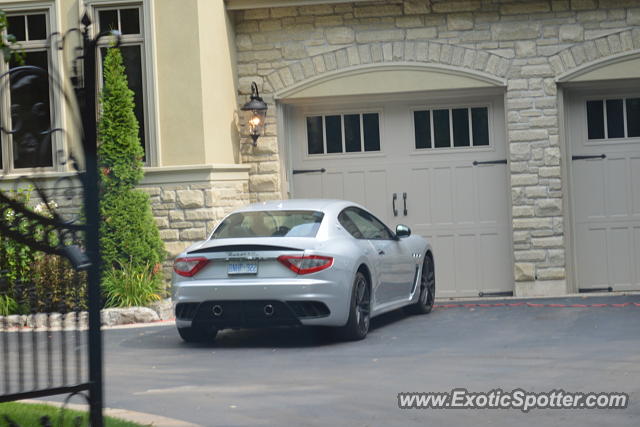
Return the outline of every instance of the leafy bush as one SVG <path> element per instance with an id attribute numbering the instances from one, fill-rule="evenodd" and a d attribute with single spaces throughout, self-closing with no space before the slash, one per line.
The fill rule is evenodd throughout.
<path id="1" fill-rule="evenodd" d="M 144 154 L 138 135 L 138 124 L 134 114 L 133 93 L 128 87 L 121 54 L 118 48 L 109 48 L 104 61 L 104 87 L 101 94 L 101 115 L 99 125 L 99 161 L 102 196 L 100 204 L 101 224 L 101 247 L 105 274 L 112 267 L 118 268 L 125 263 L 154 268 L 165 259 L 164 243 L 161 239 L 151 211 L 148 194 L 134 188 L 143 177 L 142 162 Z"/>
<path id="2" fill-rule="evenodd" d="M 106 299 L 105 303 L 105 307 L 119 307 L 144 306 L 152 302 L 159 300 L 163 287 L 163 283 L 162 274 L 148 265 L 141 266 L 131 261 L 126 264 L 120 264 L 115 268 L 109 269 L 104 272 L 102 284 L 103 293 Z"/>
<path id="3" fill-rule="evenodd" d="M 0 316 L 5 316 L 13 314 L 19 314 L 19 306 L 17 302 L 11 296 L 4 294 L 0 294 Z"/>
<path id="4" fill-rule="evenodd" d="M 77 278 L 73 268 L 65 258 L 59 256 L 46 254 L 33 249 L 8 237 L 0 236 L 0 315 L 19 314 L 25 314 L 33 312 L 46 312 L 69 311 L 75 308 L 82 310 L 86 308 L 86 277 L 84 273 L 78 273 Z M 18 220 L 13 209 L 3 209 L 6 222 L 23 232 L 33 228 L 29 220 L 24 219 Z M 15 199 L 28 206 L 31 200 L 31 189 L 27 188 L 13 193 Z M 32 209 L 42 215 L 46 215 L 47 209 L 45 204 L 41 202 Z M 53 236 L 49 239 L 53 244 L 57 244 L 57 236 Z M 40 228 L 35 226 L 35 233 L 39 232 Z"/>
<path id="5" fill-rule="evenodd" d="M 0 236 L 0 278 L 5 280 L 10 283 L 17 281 L 28 280 L 33 263 L 37 256 L 36 252 L 28 246 L 18 242 L 8 237 Z M 3 220 L 10 224 L 13 227 L 23 232 L 29 228 L 29 221 L 25 220 L 19 220 L 12 208 L 0 205 L 0 210 L 4 216 Z M 14 191 L 11 195 L 14 199 L 26 205 L 29 203 L 31 196 L 31 188 Z M 7 290 L 2 289 L 0 284 L 0 292 Z"/>

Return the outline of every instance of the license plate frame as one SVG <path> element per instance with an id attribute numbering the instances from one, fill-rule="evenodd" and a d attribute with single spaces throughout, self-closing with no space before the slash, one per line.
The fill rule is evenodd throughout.
<path id="1" fill-rule="evenodd" d="M 227 266 L 227 273 L 229 276 L 240 275 L 258 275 L 258 261 L 233 261 L 228 261 Z"/>

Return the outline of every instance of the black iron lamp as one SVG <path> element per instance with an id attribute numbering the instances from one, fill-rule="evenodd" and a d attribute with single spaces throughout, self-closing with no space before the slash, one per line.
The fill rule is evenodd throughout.
<path id="1" fill-rule="evenodd" d="M 240 110 L 248 112 L 248 120 L 250 135 L 255 146 L 264 129 L 268 106 L 259 95 L 257 84 L 252 81 L 251 88 L 251 95 L 250 99 Z"/>

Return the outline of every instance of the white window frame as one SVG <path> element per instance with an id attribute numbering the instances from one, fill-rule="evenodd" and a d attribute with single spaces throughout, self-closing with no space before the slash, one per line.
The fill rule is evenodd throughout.
<path id="1" fill-rule="evenodd" d="M 323 159 L 359 157 L 376 157 L 384 154 L 383 127 L 383 114 L 382 109 L 350 109 L 337 111 L 327 110 L 316 112 L 310 112 L 304 115 L 304 125 L 306 131 L 307 122 L 307 118 L 312 117 L 322 117 L 323 146 L 323 153 L 309 154 L 309 148 L 308 131 L 305 132 L 305 139 L 304 158 L 310 160 L 319 159 Z M 360 124 L 361 151 L 357 152 L 347 152 L 345 144 L 344 115 L 354 115 L 359 114 Z M 342 152 L 338 153 L 327 153 L 326 125 L 325 116 L 341 116 Z M 378 114 L 379 128 L 380 149 L 376 151 L 365 151 L 363 117 L 366 114 Z"/>
<path id="2" fill-rule="evenodd" d="M 159 126 L 157 120 L 159 116 L 157 98 L 157 83 L 155 77 L 155 48 L 153 36 L 153 1 L 145 0 L 134 1 L 130 0 L 85 0 L 84 2 L 93 23 L 91 27 L 94 38 L 97 34 L 97 28 L 99 24 L 98 12 L 102 10 L 109 10 L 127 8 L 139 8 L 141 35 L 122 35 L 122 45 L 132 44 L 141 44 L 141 50 L 143 81 L 144 114 L 145 122 L 145 167 L 160 166 L 160 159 Z M 98 92 L 102 86 L 102 66 L 98 67 L 97 84 Z M 108 47 L 110 39 L 104 38 L 98 47 Z M 97 60 L 101 65 L 101 57 L 97 54 Z M 82 8 L 81 1 L 78 6 Z"/>
<path id="3" fill-rule="evenodd" d="M 472 151 L 494 151 L 494 141 L 492 117 L 493 113 L 493 107 L 492 103 L 460 103 L 461 104 L 428 105 L 414 106 L 409 109 L 413 142 L 411 152 L 416 154 L 465 152 Z M 489 145 L 483 145 L 477 146 L 473 145 L 473 141 L 472 114 L 470 110 L 474 108 L 487 108 L 487 113 L 489 140 Z M 470 146 L 454 146 L 453 123 L 453 109 L 468 109 L 469 140 Z M 435 147 L 433 113 L 434 110 L 448 110 L 449 114 L 449 125 L 450 147 Z M 415 111 L 429 111 L 431 147 L 417 148 L 415 137 Z"/>
<path id="4" fill-rule="evenodd" d="M 0 176 L 5 177 L 24 175 L 43 175 L 55 172 L 64 172 L 68 168 L 58 160 L 66 157 L 62 132 L 55 132 L 51 133 L 52 166 L 32 168 L 14 168 L 13 145 L 12 135 L 2 132 L 2 163 L 0 170 Z M 51 77 L 62 78 L 59 74 L 61 59 L 61 53 L 57 50 L 47 46 L 48 40 L 40 40 L 36 41 L 19 41 L 20 49 L 26 51 L 47 51 L 49 83 L 49 100 L 51 129 L 56 129 L 64 128 L 65 118 L 61 99 L 63 98 L 52 82 Z M 3 5 L 3 11 L 9 16 L 14 15 L 45 14 L 46 30 L 47 37 L 58 31 L 59 25 L 57 11 L 52 2 L 34 2 L 32 3 L 18 3 Z M 9 83 L 3 89 L 4 96 L 0 99 L 0 119 L 3 124 L 11 124 L 11 107 Z M 0 74 L 8 71 L 10 65 L 0 60 Z"/>

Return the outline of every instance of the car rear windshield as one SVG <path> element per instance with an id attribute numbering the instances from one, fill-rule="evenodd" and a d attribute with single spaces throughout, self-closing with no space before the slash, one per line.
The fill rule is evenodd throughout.
<path id="1" fill-rule="evenodd" d="M 324 216 L 323 212 L 313 211 L 278 211 L 263 211 L 243 212 L 231 214 L 221 222 L 212 235 L 211 239 L 254 237 L 315 237 Z"/>

